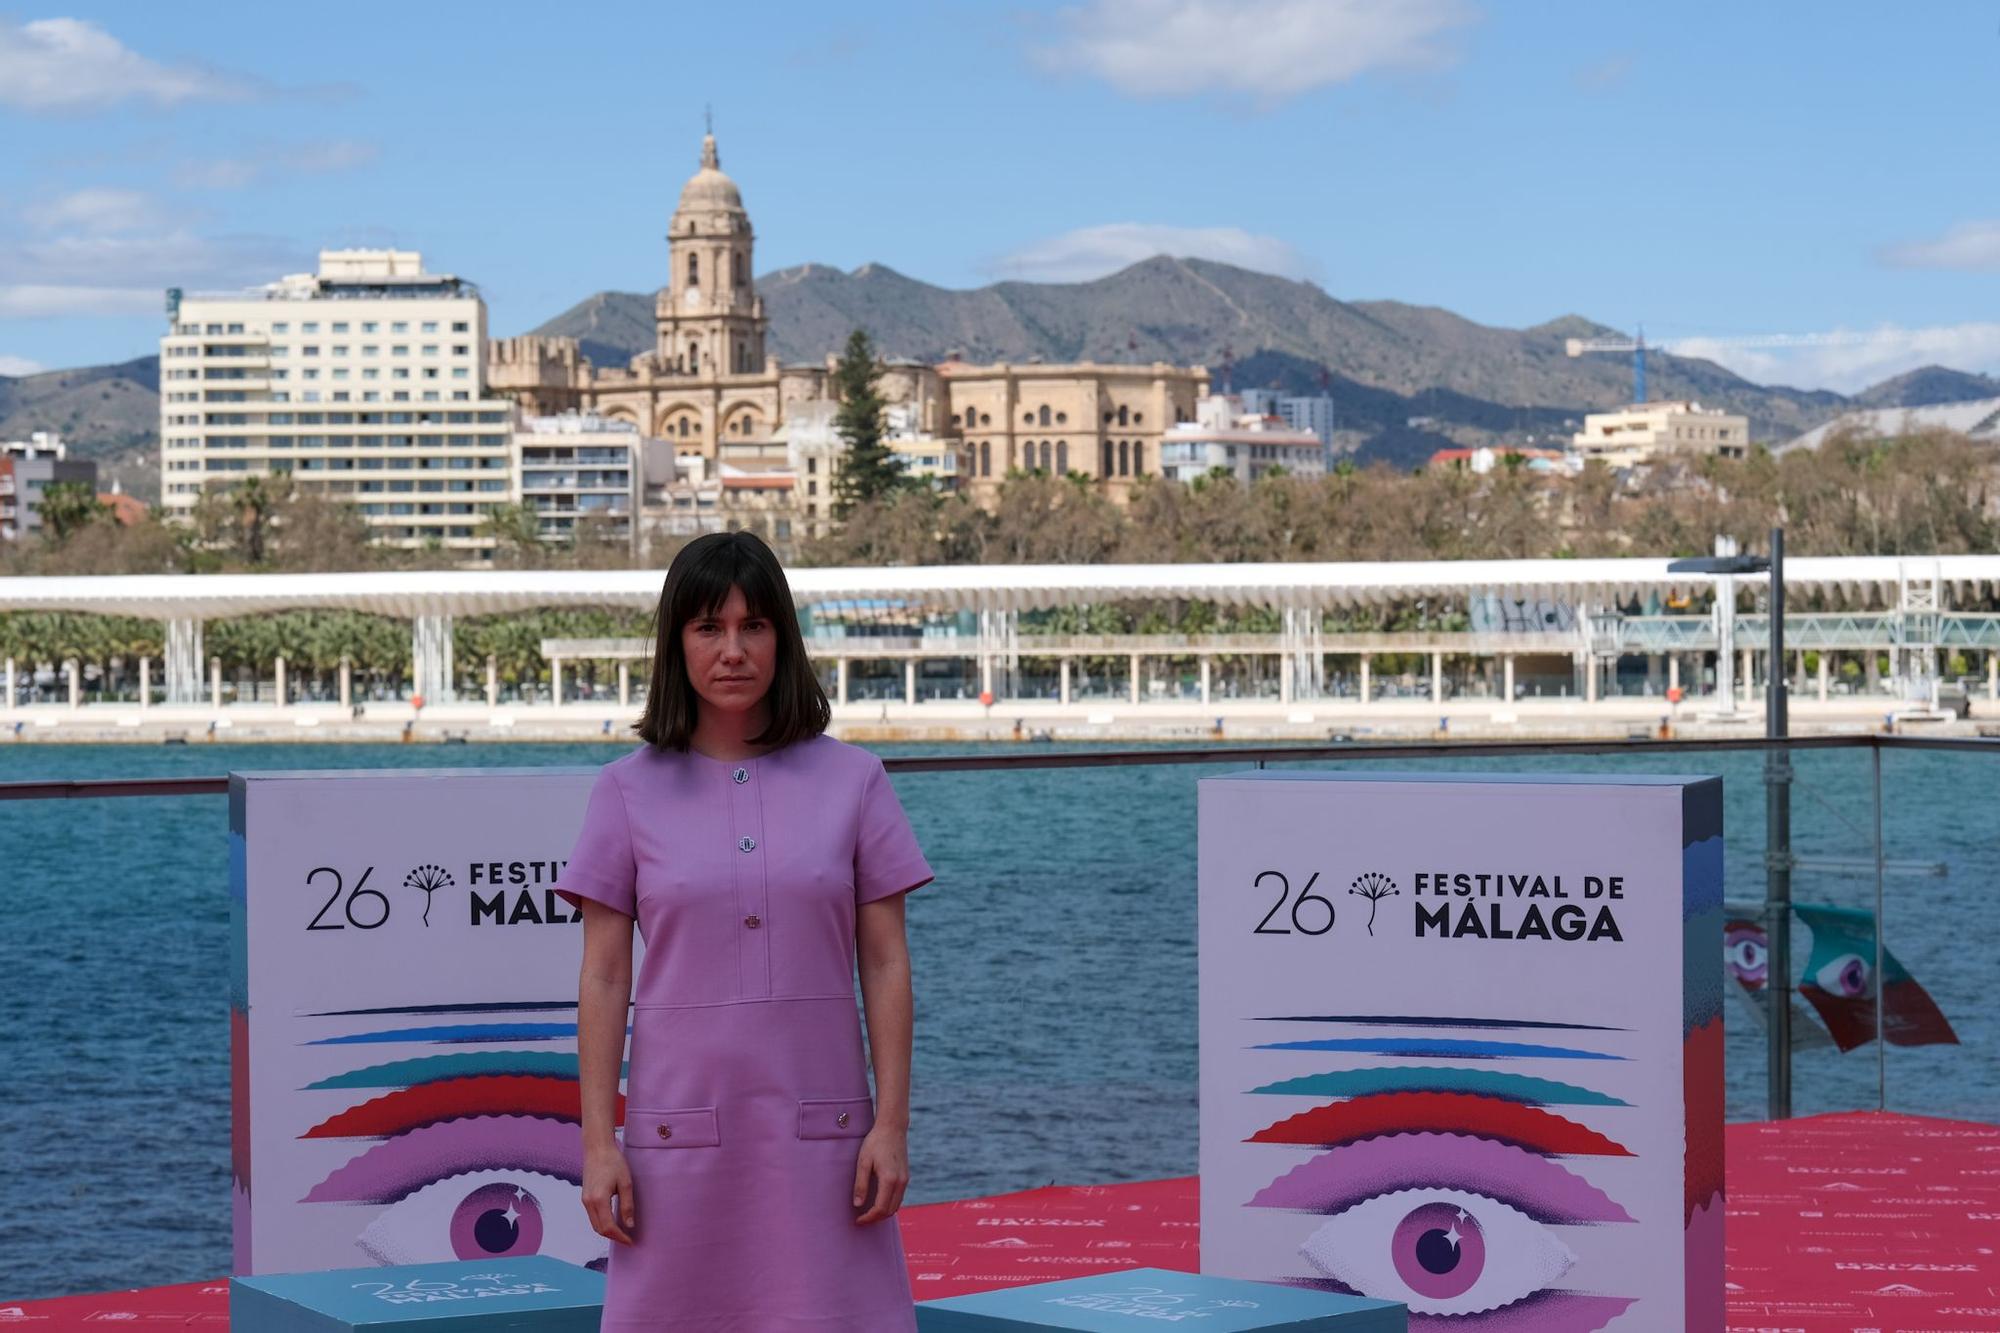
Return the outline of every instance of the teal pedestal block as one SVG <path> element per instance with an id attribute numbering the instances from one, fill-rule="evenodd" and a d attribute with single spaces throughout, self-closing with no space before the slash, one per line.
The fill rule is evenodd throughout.
<path id="1" fill-rule="evenodd" d="M 1110 1333 L 1184 1322 L 1206 1333 L 1257 1333 L 1277 1329 L 1289 1333 L 1407 1333 L 1408 1313 L 1402 1304 L 1266 1283 L 1142 1268 L 927 1301 L 917 1306 L 919 1333 L 1028 1333 L 1032 1330 L 1077 1330 Z"/>
<path id="2" fill-rule="evenodd" d="M 597 1333 L 604 1294 L 604 1276 L 542 1255 L 510 1260 L 479 1260 L 231 1278 L 230 1327 L 237 1333 L 328 1333 L 393 1328 L 398 1333 L 468 1333 L 495 1329 L 513 1333 Z"/>

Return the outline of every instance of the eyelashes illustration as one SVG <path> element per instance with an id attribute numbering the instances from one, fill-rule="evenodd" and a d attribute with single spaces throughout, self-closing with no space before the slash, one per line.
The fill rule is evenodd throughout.
<path id="1" fill-rule="evenodd" d="M 1560 1287 L 1579 1260 L 1557 1228 L 1611 1226 L 1635 1221 L 1626 1208 L 1558 1159 L 1631 1157 L 1631 1150 L 1598 1131 L 1545 1108 L 1555 1106 L 1625 1107 L 1625 1101 L 1589 1087 L 1492 1068 L 1494 1062 L 1526 1058 L 1586 1062 L 1621 1059 L 1580 1046 L 1440 1035 L 1453 1019 L 1410 1019 L 1408 1032 L 1265 1043 L 1250 1049 L 1473 1062 L 1473 1068 L 1425 1064 L 1332 1069 L 1248 1088 L 1248 1092 L 1335 1098 L 1274 1122 L 1244 1141 L 1319 1150 L 1257 1191 L 1245 1206 L 1289 1211 L 1321 1218 L 1297 1248 L 1309 1271 L 1287 1282 L 1405 1303 L 1415 1328 L 1463 1333 L 1592 1333 L 1633 1305 L 1632 1298 Z M 1486 1018 L 1464 1026 L 1488 1031 L 1510 1025 Z M 1360 1019 L 1375 1027 L 1403 1026 L 1396 1019 Z"/>
<path id="2" fill-rule="evenodd" d="M 601 1271 L 607 1258 L 605 1242 L 590 1229 L 581 1202 L 580 1096 L 574 1052 L 494 1049 L 463 1050 L 451 1047 L 573 1040 L 575 1023 L 521 1020 L 372 1029 L 306 1042 L 325 1047 L 418 1043 L 447 1048 L 440 1052 L 344 1070 L 308 1085 L 313 1090 L 387 1090 L 335 1113 L 299 1135 L 306 1140 L 374 1140 L 308 1190 L 301 1203 L 367 1205 L 378 1210 L 356 1237 L 356 1246 L 377 1264 L 390 1265 L 452 1259 L 511 1259 L 541 1253 Z M 453 1006 L 453 1012 L 506 1012 L 516 1006 Z M 620 1095 L 614 1113 L 622 1124 L 625 1099 Z"/>

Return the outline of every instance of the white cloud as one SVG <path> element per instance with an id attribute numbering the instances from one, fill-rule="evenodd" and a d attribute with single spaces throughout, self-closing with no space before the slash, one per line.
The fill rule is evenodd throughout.
<path id="1" fill-rule="evenodd" d="M 158 288 L 121 288 L 24 284 L 20 285 L 0 285 L 0 318 L 33 318 L 73 315 L 127 315 L 160 312 L 163 308 L 163 290 Z"/>
<path id="2" fill-rule="evenodd" d="M 159 225 L 164 219 L 164 210 L 152 197 L 140 191 L 105 187 L 90 187 L 40 203 L 24 206 L 21 213 L 33 226 L 45 230 L 72 228 L 94 234 L 140 230 Z"/>
<path id="3" fill-rule="evenodd" d="M 300 247 L 276 238 L 257 236 L 206 237 L 183 228 L 152 234 L 65 235 L 0 245 L 0 281 L 47 287 L 72 285 L 91 288 L 193 286 L 231 287 L 271 281 L 285 273 L 299 271 L 306 256 Z"/>
<path id="4" fill-rule="evenodd" d="M 1907 371 L 1932 364 L 1966 372 L 2000 374 L 2000 323 L 1985 322 L 1911 328 L 1887 325 L 1865 332 L 1840 331 L 1830 336 L 1840 340 L 1821 346 L 1767 348 L 1730 346 L 1727 341 L 1677 340 L 1668 347 L 1672 354 L 1711 360 L 1754 382 L 1851 393 Z"/>
<path id="5" fill-rule="evenodd" d="M 94 22 L 71 18 L 50 18 L 18 24 L 0 17 L 0 104 L 28 111 L 85 111 L 101 109 L 135 98 L 166 107 L 196 100 L 243 100 L 257 92 L 250 80 L 196 66 L 166 66 L 132 51 Z"/>
<path id="6" fill-rule="evenodd" d="M 1034 53 L 1046 69 L 1086 72 L 1134 96 L 1186 96 L 1212 92 L 1241 95 L 1266 104 L 1322 86 L 1346 82 L 1373 70 L 1435 70 L 1456 62 L 1451 36 L 1477 16 L 1466 0 L 1094 0 L 1059 14 L 1060 39 Z"/>
<path id="7" fill-rule="evenodd" d="M 1933 268 L 1967 271 L 1992 271 L 2000 268 L 2000 220 L 1982 220 L 1958 224 L 1938 238 L 1886 247 L 1881 255 L 1884 262 L 1894 267 Z"/>
<path id="8" fill-rule="evenodd" d="M 184 161 L 174 171 L 175 184 L 185 189 L 238 189 L 279 174 L 323 174 L 354 169 L 372 163 L 380 153 L 376 144 L 354 140 L 328 140 L 286 147 L 270 146 L 239 157 Z"/>
<path id="9" fill-rule="evenodd" d="M 46 368 L 40 364 L 27 358 L 0 353 L 0 376 L 16 377 L 38 374 Z"/>
<path id="10" fill-rule="evenodd" d="M 1210 259 L 1252 270 L 1296 278 L 1316 277 L 1316 265 L 1285 241 L 1231 227 L 1198 228 L 1136 223 L 1116 223 L 1077 229 L 1021 248 L 986 265 L 986 271 L 995 276 L 1032 281 L 1066 282 L 1091 280 L 1160 254 Z"/>
<path id="11" fill-rule="evenodd" d="M 160 314 L 166 287 L 234 290 L 267 282 L 308 266 L 301 248 L 289 242 L 267 236 L 205 236 L 180 228 L 161 232 L 77 233 L 37 239 L 0 238 L 0 318 Z"/>

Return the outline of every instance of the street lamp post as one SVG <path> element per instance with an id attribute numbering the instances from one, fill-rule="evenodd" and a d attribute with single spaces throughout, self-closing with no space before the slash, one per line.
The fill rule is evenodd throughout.
<path id="1" fill-rule="evenodd" d="M 1767 800 L 1766 852 L 1767 1006 L 1768 1117 L 1787 1119 L 1791 1113 L 1791 1065 L 1790 952 L 1791 870 L 1790 792 L 1792 773 L 1788 748 L 1780 745 L 1767 746 L 1764 774 Z M 1680 560 L 1669 563 L 1669 572 L 1720 575 L 1769 573 L 1770 630 L 1766 698 L 1766 739 L 1777 742 L 1788 737 L 1788 687 L 1784 639 L 1783 528 L 1771 529 L 1769 556 L 1735 555 Z M 1726 576 L 1724 587 L 1734 587 Z"/>

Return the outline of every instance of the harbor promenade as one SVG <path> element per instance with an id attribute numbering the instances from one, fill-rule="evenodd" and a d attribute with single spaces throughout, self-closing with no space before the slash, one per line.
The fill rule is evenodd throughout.
<path id="1" fill-rule="evenodd" d="M 1714 738 L 1762 734 L 1761 700 L 1741 700 L 1730 714 L 1703 696 L 1672 703 L 1656 696 L 1617 696 L 1593 701 L 1562 697 L 1520 699 L 1448 698 L 1441 705 L 1424 698 L 1324 699 L 1295 703 L 1261 700 L 1123 702 L 1114 700 L 997 699 L 990 707 L 973 700 L 866 700 L 834 705 L 832 733 L 849 741 L 1092 741 L 1401 739 L 1510 740 Z M 315 702 L 206 705 L 36 704 L 0 711 L 0 743 L 414 742 L 577 741 L 627 737 L 639 707 L 612 698 L 543 703 L 413 705 L 409 700 L 370 701 L 357 708 Z M 1791 701 L 1792 730 L 1798 735 L 1871 733 L 1976 735 L 2000 729 L 2000 705 L 1980 695 L 1966 701 L 1966 717 L 1887 696 L 1863 694 Z"/>

